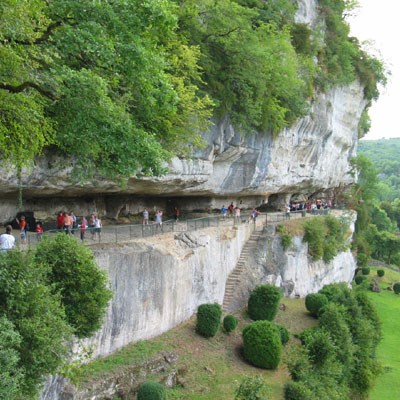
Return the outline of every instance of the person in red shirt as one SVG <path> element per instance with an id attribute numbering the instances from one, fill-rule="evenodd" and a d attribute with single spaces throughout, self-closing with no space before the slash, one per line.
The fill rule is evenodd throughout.
<path id="1" fill-rule="evenodd" d="M 59 212 L 57 216 L 57 229 L 60 230 L 64 228 L 64 214 L 61 212 Z"/>
<path id="2" fill-rule="evenodd" d="M 43 233 L 43 227 L 39 224 L 41 223 L 37 223 L 35 231 L 37 235 L 37 240 L 40 241 L 42 237 Z"/>
<path id="3" fill-rule="evenodd" d="M 24 244 L 26 243 L 26 235 L 27 223 L 24 215 L 23 214 L 20 218 L 20 221 L 16 216 L 16 220 L 19 226 L 21 237 L 21 243 Z"/>

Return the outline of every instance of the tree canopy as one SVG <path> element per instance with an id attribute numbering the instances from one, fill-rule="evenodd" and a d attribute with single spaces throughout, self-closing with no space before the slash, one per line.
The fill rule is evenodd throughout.
<path id="1" fill-rule="evenodd" d="M 277 135 L 281 129 L 306 113 L 315 89 L 349 82 L 359 76 L 366 89 L 365 96 L 370 99 L 377 96 L 377 83 L 384 81 L 382 64 L 362 51 L 358 43 L 348 36 L 349 31 L 343 15 L 349 2 L 324 0 L 322 9 L 326 24 L 326 32 L 313 32 L 306 26 L 294 22 L 296 2 L 289 0 L 262 1 L 258 0 L 103 0 L 3 0 L 0 5 L 0 141 L 1 157 L 20 168 L 43 151 L 66 155 L 71 159 L 78 175 L 84 177 L 95 173 L 116 178 L 137 175 L 161 175 L 165 170 L 165 163 L 172 155 L 185 156 L 202 143 L 201 133 L 210 127 L 210 116 L 229 117 L 242 132 L 256 131 Z"/>

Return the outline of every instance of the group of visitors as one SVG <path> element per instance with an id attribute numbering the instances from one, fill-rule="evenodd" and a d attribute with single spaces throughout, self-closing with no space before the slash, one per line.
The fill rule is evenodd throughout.
<path id="1" fill-rule="evenodd" d="M 286 217 L 288 219 L 290 219 L 290 212 L 305 212 L 314 214 L 318 214 L 325 210 L 332 208 L 332 202 L 329 200 L 325 201 L 319 199 L 315 200 L 309 200 L 305 202 L 292 202 L 285 207 Z"/>
<path id="2" fill-rule="evenodd" d="M 154 222 L 157 226 L 158 227 L 162 227 L 162 222 L 163 212 L 161 209 L 157 209 L 154 216 Z M 145 225 L 149 225 L 149 212 L 147 208 L 145 208 L 143 212 L 143 220 L 142 224 Z"/>
<path id="3" fill-rule="evenodd" d="M 235 207 L 232 201 L 228 207 L 227 206 L 226 208 L 224 204 L 221 208 L 221 214 L 224 220 L 226 218 L 228 213 L 229 213 L 229 217 L 235 218 L 235 221 L 239 222 L 241 214 L 241 209 L 238 204 L 236 207 Z M 259 211 L 255 208 L 254 207 L 250 213 L 250 220 L 255 223 L 258 216 L 259 215 Z"/>
<path id="4" fill-rule="evenodd" d="M 77 231 L 81 232 L 80 233 L 80 238 L 82 242 L 85 240 L 85 236 L 87 229 L 92 235 L 92 240 L 96 240 L 96 234 L 100 242 L 101 238 L 102 221 L 96 214 L 92 213 L 90 216 L 88 221 L 85 216 L 81 217 L 78 224 L 78 219 L 72 211 L 68 213 L 64 212 L 60 212 L 57 217 L 57 229 L 65 231 L 66 234 L 73 234 Z"/>

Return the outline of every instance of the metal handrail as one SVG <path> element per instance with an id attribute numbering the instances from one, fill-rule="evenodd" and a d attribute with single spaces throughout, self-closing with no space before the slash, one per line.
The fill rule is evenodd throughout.
<path id="1" fill-rule="evenodd" d="M 102 227 L 99 235 L 95 227 L 85 227 L 83 244 L 90 245 L 97 243 L 116 243 L 125 242 L 134 239 L 143 238 L 171 232 L 185 232 L 194 231 L 210 227 L 231 226 L 252 222 L 250 213 L 241 213 L 240 217 L 231 216 L 213 215 L 191 219 L 180 220 L 176 221 L 173 219 L 163 221 L 161 225 L 153 222 L 146 225 L 142 224 L 107 225 Z M 28 248 L 36 246 L 43 237 L 50 236 L 61 233 L 70 234 L 80 240 L 81 236 L 81 228 L 77 227 L 67 232 L 63 229 L 53 229 L 47 230 L 40 235 L 34 232 L 27 232 L 26 239 L 26 244 L 22 244 L 20 238 L 16 237 L 18 246 L 22 248 Z"/>

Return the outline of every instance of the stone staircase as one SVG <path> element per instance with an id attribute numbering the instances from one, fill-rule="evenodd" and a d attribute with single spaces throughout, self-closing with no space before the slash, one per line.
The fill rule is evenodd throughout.
<path id="1" fill-rule="evenodd" d="M 230 311 L 229 307 L 233 298 L 238 285 L 241 279 L 241 275 L 247 263 L 249 255 L 253 253 L 257 246 L 258 240 L 260 236 L 263 231 L 263 226 L 257 227 L 255 231 L 253 232 L 243 248 L 237 263 L 234 269 L 228 277 L 225 288 L 224 300 L 223 301 L 222 309 L 226 312 Z"/>

